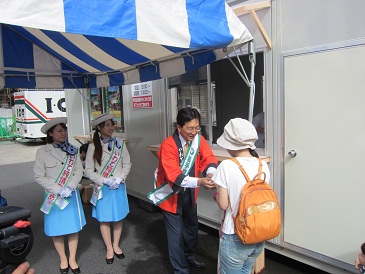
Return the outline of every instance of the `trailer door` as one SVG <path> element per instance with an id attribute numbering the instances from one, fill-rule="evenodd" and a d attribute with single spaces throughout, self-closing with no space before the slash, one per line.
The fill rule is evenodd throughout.
<path id="1" fill-rule="evenodd" d="M 365 165 L 365 106 L 365 44 L 356 44 L 323 50 L 323 46 L 316 51 L 293 53 L 283 56 L 284 127 L 285 137 L 284 150 L 284 244 L 289 248 L 337 266 L 343 267 L 354 271 L 353 264 L 360 249 L 361 243 L 365 241 L 364 195 L 365 191 L 364 171 Z"/>

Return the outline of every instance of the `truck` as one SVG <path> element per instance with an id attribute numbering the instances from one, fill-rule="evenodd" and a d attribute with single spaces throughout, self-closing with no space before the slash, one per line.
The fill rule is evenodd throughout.
<path id="1" fill-rule="evenodd" d="M 14 109 L 16 121 L 16 133 L 20 138 L 33 139 L 43 139 L 47 136 L 40 131 L 41 127 L 49 120 L 55 117 L 66 117 L 65 89 L 19 89 L 14 94 Z"/>

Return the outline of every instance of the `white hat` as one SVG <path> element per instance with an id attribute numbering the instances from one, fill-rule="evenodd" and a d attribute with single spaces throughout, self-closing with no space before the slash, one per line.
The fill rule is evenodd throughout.
<path id="1" fill-rule="evenodd" d="M 41 131 L 43 134 L 47 134 L 48 130 L 54 126 L 61 123 L 66 124 L 67 124 L 67 118 L 65 117 L 57 117 L 48 121 L 41 127 Z"/>
<path id="2" fill-rule="evenodd" d="M 248 121 L 244 119 L 240 118 L 231 119 L 225 126 L 223 134 L 217 139 L 217 144 L 222 147 L 226 149 L 233 150 L 238 150 L 245 149 L 249 148 L 254 149 L 256 148 L 254 144 L 258 138 L 256 130 L 254 126 Z"/>
<path id="3" fill-rule="evenodd" d="M 91 126 L 94 127 L 95 127 L 101 123 L 108 120 L 113 120 L 114 116 L 114 114 L 109 113 L 105 113 L 103 114 L 102 114 L 97 117 L 91 122 Z"/>

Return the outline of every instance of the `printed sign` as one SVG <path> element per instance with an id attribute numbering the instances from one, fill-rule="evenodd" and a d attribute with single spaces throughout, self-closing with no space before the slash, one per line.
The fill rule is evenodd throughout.
<path id="1" fill-rule="evenodd" d="M 99 88 L 92 88 L 90 91 L 90 107 L 91 109 L 92 119 L 94 119 L 102 113 L 101 104 L 101 93 Z"/>
<path id="2" fill-rule="evenodd" d="M 111 87 L 105 88 L 104 90 L 106 94 L 106 112 L 113 113 L 114 115 L 114 120 L 116 123 L 117 128 L 115 129 L 120 129 L 122 126 L 121 122 L 122 112 L 122 108 L 121 104 L 119 87 L 117 86 L 113 86 Z"/>
<path id="3" fill-rule="evenodd" d="M 150 81 L 148 82 L 147 82 L 136 84 L 131 85 L 132 89 L 132 107 L 133 109 L 142 108 L 153 108 L 152 91 L 152 82 Z"/>

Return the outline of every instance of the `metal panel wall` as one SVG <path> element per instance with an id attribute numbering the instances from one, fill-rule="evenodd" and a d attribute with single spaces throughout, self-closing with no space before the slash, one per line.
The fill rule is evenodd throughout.
<path id="1" fill-rule="evenodd" d="M 363 16 L 365 11 L 365 1 L 361 0 L 334 0 L 310 0 L 302 1 L 280 0 L 276 2 L 277 6 L 277 10 L 281 27 L 277 35 L 282 37 L 281 51 L 286 51 L 315 46 L 324 44 L 335 43 L 352 39 L 356 39 L 360 37 L 365 37 L 365 17 Z"/>
<path id="2" fill-rule="evenodd" d="M 90 122 L 89 109 L 89 93 L 87 89 L 82 89 L 78 90 L 74 89 L 65 89 L 65 93 L 66 111 L 68 119 L 68 134 L 69 142 L 79 147 L 80 143 L 75 140 L 72 136 L 79 135 L 88 135 L 90 132 L 90 125 L 89 120 Z"/>
<path id="3" fill-rule="evenodd" d="M 131 85 L 123 86 L 123 103 L 125 122 L 125 132 L 127 140 L 127 147 L 131 156 L 131 160 L 132 166 L 131 171 L 127 179 L 127 185 L 128 193 L 143 200 L 148 201 L 147 195 L 153 188 L 153 174 L 158 164 L 157 158 L 145 148 L 149 145 L 160 144 L 166 136 L 166 109 L 165 94 L 166 86 L 163 80 L 148 82 L 152 84 L 153 101 L 153 108 L 132 109 L 132 92 Z"/>

